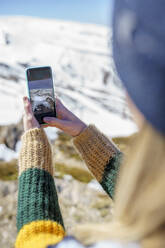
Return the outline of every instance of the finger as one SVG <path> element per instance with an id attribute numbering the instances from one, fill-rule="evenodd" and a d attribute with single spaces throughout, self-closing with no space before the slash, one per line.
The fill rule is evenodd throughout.
<path id="1" fill-rule="evenodd" d="M 67 109 L 66 105 L 65 107 L 64 105 L 61 101 L 61 100 L 57 98 L 56 101 L 56 105 L 57 117 L 61 119 L 67 117 L 68 117 L 68 113 L 69 113 L 71 112 Z M 70 118 L 70 115 L 69 116 Z"/>
<path id="2" fill-rule="evenodd" d="M 57 118 L 51 117 L 45 117 L 43 118 L 44 122 L 45 122 L 52 126 L 56 127 L 62 130 L 65 129 L 68 124 L 68 121 L 62 120 Z"/>
<path id="3" fill-rule="evenodd" d="M 26 115 L 28 115 L 30 111 L 30 106 L 28 101 L 26 97 L 24 100 L 24 110 Z"/>
<path id="4" fill-rule="evenodd" d="M 62 103 L 61 102 L 60 100 L 56 95 L 55 100 L 56 100 L 56 104 Z"/>
<path id="5" fill-rule="evenodd" d="M 24 97 L 23 99 L 24 103 L 24 110 L 26 115 L 30 113 L 32 116 L 33 114 L 33 113 L 30 101 L 29 101 L 28 97 Z"/>
<path id="6" fill-rule="evenodd" d="M 43 128 L 46 128 L 50 126 L 48 125 L 44 125 L 46 124 L 40 126 Z"/>
<path id="7" fill-rule="evenodd" d="M 27 96 L 24 96 L 23 98 L 23 102 L 26 101 Z"/>
<path id="8" fill-rule="evenodd" d="M 64 108 L 64 106 L 61 101 L 57 96 L 55 101 L 57 109 L 58 107 L 63 106 Z"/>
<path id="9" fill-rule="evenodd" d="M 27 100 L 27 101 L 29 105 L 29 110 L 32 115 L 33 115 L 33 112 L 31 103 L 28 97 Z"/>

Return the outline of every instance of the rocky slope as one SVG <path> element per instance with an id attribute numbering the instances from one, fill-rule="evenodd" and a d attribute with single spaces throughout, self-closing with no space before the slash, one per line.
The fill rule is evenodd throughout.
<path id="1" fill-rule="evenodd" d="M 68 234 L 73 234 L 72 229 L 76 224 L 108 221 L 111 220 L 112 214 L 112 201 L 101 191 L 96 190 L 89 184 L 81 183 L 74 179 L 70 176 L 66 176 L 62 179 L 56 178 L 55 182 L 57 187 L 59 196 L 59 200 L 65 224 L 66 229 Z M 8 182 L 0 181 L 0 238 L 0 244 L 1 248 L 10 248 L 14 247 L 14 243 L 16 236 L 16 219 L 17 197 L 17 181 Z"/>

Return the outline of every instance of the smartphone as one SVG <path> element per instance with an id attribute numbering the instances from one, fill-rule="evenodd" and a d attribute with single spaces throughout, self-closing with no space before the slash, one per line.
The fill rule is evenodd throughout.
<path id="1" fill-rule="evenodd" d="M 53 81 L 52 72 L 51 67 L 47 66 L 43 66 L 45 67 L 35 67 L 27 68 L 26 71 L 27 82 L 28 96 L 30 100 L 35 118 L 38 120 L 39 124 L 43 124 L 42 125 L 46 124 L 43 120 L 44 117 L 56 117 L 56 112 L 55 99 Z"/>

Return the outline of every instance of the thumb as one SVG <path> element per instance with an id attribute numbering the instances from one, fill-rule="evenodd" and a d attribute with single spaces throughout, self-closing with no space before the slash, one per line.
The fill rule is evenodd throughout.
<path id="1" fill-rule="evenodd" d="M 61 120 L 57 118 L 53 117 L 44 117 L 43 119 L 45 123 L 47 123 L 52 126 L 62 129 L 66 127 L 67 125 L 67 121 Z"/>

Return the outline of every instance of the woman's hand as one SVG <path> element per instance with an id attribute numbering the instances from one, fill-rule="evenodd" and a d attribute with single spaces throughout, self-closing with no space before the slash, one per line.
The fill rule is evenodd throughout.
<path id="1" fill-rule="evenodd" d="M 85 123 L 83 122 L 70 111 L 64 106 L 58 98 L 56 98 L 56 107 L 57 117 L 59 118 L 50 117 L 46 117 L 43 119 L 45 123 L 49 124 L 46 126 L 50 126 L 55 127 L 74 137 L 77 136 L 87 127 Z"/>
<path id="2" fill-rule="evenodd" d="M 40 128 L 40 125 L 34 116 L 32 109 L 31 104 L 28 98 L 29 97 L 23 97 L 24 107 L 24 114 L 23 121 L 24 127 L 24 131 L 28 131 L 29 129 L 36 128 L 36 127 Z"/>

